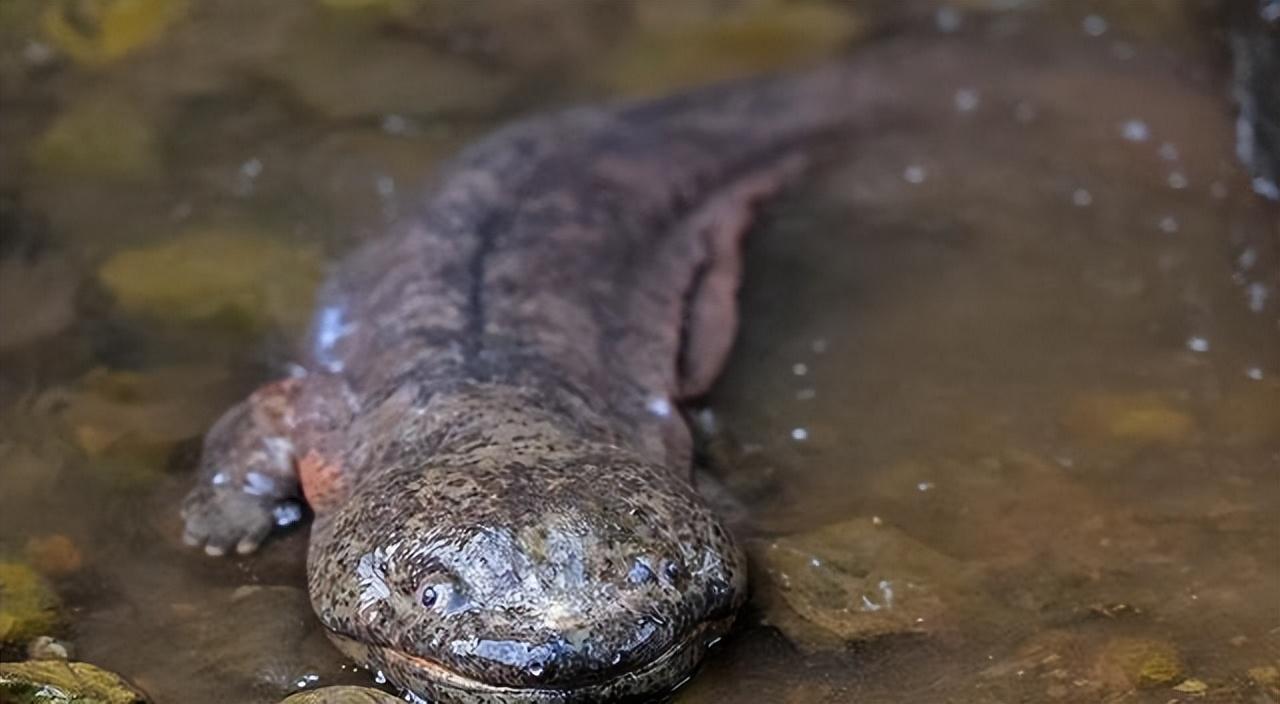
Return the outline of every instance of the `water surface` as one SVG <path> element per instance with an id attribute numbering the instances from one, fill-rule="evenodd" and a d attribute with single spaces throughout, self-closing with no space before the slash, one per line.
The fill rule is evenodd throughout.
<path id="1" fill-rule="evenodd" d="M 604 96 L 643 95 L 710 79 L 811 62 L 913 21 L 933 32 L 967 31 L 995 48 L 1007 34 L 1066 36 L 1069 57 L 1008 97 L 945 85 L 947 110 L 860 136 L 769 209 L 748 241 L 742 331 L 728 371 L 697 414 L 706 436 L 703 462 L 739 501 L 755 556 L 755 597 L 738 628 L 676 701 L 883 702 L 1276 702 L 1280 657 L 1280 325 L 1280 217 L 1236 164 L 1226 74 L 1209 22 L 1192 3 L 960 3 L 953 5 L 759 1 L 618 3 L 340 1 L 6 3 L 0 12 L 0 561 L 39 567 L 63 604 L 55 631 L 85 660 L 127 675 L 161 703 L 272 702 L 302 687 L 372 681 L 331 650 L 312 621 L 303 588 L 304 530 L 285 534 L 248 559 L 211 560 L 182 547 L 175 507 L 191 481 L 198 436 L 228 403 L 285 367 L 323 264 L 413 211 L 436 163 L 486 128 L 531 109 Z M 860 615 L 892 614 L 869 629 Z"/>

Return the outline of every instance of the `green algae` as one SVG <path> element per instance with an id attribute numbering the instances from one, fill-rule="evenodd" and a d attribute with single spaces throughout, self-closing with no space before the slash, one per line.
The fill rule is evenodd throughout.
<path id="1" fill-rule="evenodd" d="M 33 569 L 25 564 L 13 562 L 0 562 L 0 645 L 18 646 L 37 636 L 45 634 L 60 624 L 59 599 L 47 582 Z"/>
<path id="2" fill-rule="evenodd" d="M 172 23 L 183 15 L 186 9 L 186 0 L 79 0 L 75 2 L 49 2 L 42 17 L 42 24 L 46 38 L 78 63 L 91 66 L 98 66 L 115 61 L 158 40 Z"/>

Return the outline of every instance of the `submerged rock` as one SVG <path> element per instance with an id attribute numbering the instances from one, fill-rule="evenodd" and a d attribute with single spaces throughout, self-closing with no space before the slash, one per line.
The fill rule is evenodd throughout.
<path id="1" fill-rule="evenodd" d="M 155 604 L 154 614 L 140 622 L 129 614 L 113 614 L 112 627 L 126 629 L 140 645 L 122 656 L 122 665 L 162 701 L 182 701 L 181 694 L 196 686 L 212 701 L 271 703 L 322 682 L 335 684 L 368 681 L 365 675 L 342 679 L 342 667 L 347 661 L 332 647 L 315 618 L 306 591 L 295 587 L 246 585 L 239 588 L 193 593 L 190 600 Z M 181 643 L 181 648 L 168 647 L 165 643 Z"/>
<path id="2" fill-rule="evenodd" d="M 0 189 L 0 351 L 22 346 L 57 334 L 71 326 L 75 319 L 75 298 L 82 275 L 72 256 L 49 245 L 52 239 L 48 218 L 44 213 L 27 206 L 21 193 L 11 193 Z"/>
<path id="3" fill-rule="evenodd" d="M 1234 445 L 1249 447 L 1280 447 L 1280 380 L 1266 379 L 1227 391 L 1213 407 L 1211 419 L 1215 437 Z"/>
<path id="4" fill-rule="evenodd" d="M 1116 638 L 1103 648 L 1097 664 L 1100 679 L 1118 684 L 1122 681 L 1139 688 L 1170 686 L 1184 679 L 1186 672 L 1185 666 L 1176 648 L 1166 641 L 1146 638 Z"/>
<path id="5" fill-rule="evenodd" d="M 873 519 L 853 519 L 804 534 L 782 538 L 757 546 L 758 563 L 769 575 L 769 592 L 761 596 L 769 621 L 801 647 L 821 649 L 885 636 L 928 633 L 938 630 L 981 598 L 966 566 Z"/>
<path id="6" fill-rule="evenodd" d="M 142 693 L 130 685 L 120 676 L 86 663 L 45 660 L 0 664 L 0 700 L 7 704 L 146 704 L 148 700 Z"/>
<path id="7" fill-rule="evenodd" d="M 57 626 L 60 620 L 58 598 L 51 588 L 37 572 L 24 564 L 12 562 L 0 562 L 0 645 L 22 645 L 34 637 L 45 634 Z"/>
<path id="8" fill-rule="evenodd" d="M 317 251 L 289 245 L 264 234 L 242 229 L 200 228 L 180 233 L 167 241 L 118 253 L 101 265 L 98 278 L 126 313 L 182 322 L 220 319 L 253 328 L 268 324 L 296 324 L 308 316 L 322 268 Z"/>
<path id="9" fill-rule="evenodd" d="M 395 704 L 404 701 L 383 691 L 368 688 L 351 686 L 332 686 L 292 695 L 281 701 L 280 704 Z"/>
<path id="10" fill-rule="evenodd" d="M 237 391 L 223 368 L 189 365 L 158 368 L 145 371 L 96 369 L 87 374 L 73 387 L 50 391 L 46 396 L 66 431 L 83 453 L 95 460 L 96 476 L 116 486 L 134 486 L 155 480 L 176 444 L 200 436 L 226 406 L 233 402 Z M 67 568 L 72 560 L 66 545 L 47 541 L 37 547 L 42 560 L 56 571 L 59 565 Z"/>
<path id="11" fill-rule="evenodd" d="M 39 636 L 31 641 L 27 647 L 27 657 L 32 660 L 47 660 L 66 661 L 70 660 L 73 654 L 72 646 L 68 643 L 49 636 Z"/>
<path id="12" fill-rule="evenodd" d="M 1073 398 L 1062 418 L 1063 426 L 1081 441 L 1097 445 L 1119 442 L 1137 446 L 1152 445 L 1179 445 L 1194 439 L 1197 429 L 1195 421 L 1190 415 L 1179 409 L 1167 397 L 1154 393 L 1126 393 L 1088 392 Z"/>
<path id="13" fill-rule="evenodd" d="M 42 18 L 45 35 L 49 41 L 81 64 L 100 65 L 120 58 L 160 38 L 168 26 L 183 14 L 187 0 L 80 0 L 76 2 L 49 2 Z"/>
<path id="14" fill-rule="evenodd" d="M 158 135 L 145 114 L 134 104 L 115 96 L 103 96 L 88 99 L 72 106 L 57 118 L 32 146 L 31 157 L 39 173 L 46 177 L 99 178 L 126 180 L 140 180 L 158 175 L 162 165 Z"/>
<path id="15" fill-rule="evenodd" d="M 263 68 L 271 80 L 286 86 L 303 104 L 329 119 L 346 120 L 394 115 L 436 116 L 441 115 L 483 114 L 495 109 L 513 87 L 512 79 L 418 42 L 379 41 L 360 30 L 359 23 L 337 22 L 305 27 L 303 36 L 292 43 Z M 411 80 L 404 80 L 409 73 L 415 77 Z"/>
<path id="16" fill-rule="evenodd" d="M 828 53 L 848 43 L 863 30 L 863 25 L 852 12 L 826 3 L 795 3 L 772 0 L 760 0 L 726 8 L 719 3 L 675 1 L 636 4 L 639 26 L 633 38 L 623 44 L 605 64 L 606 80 L 614 89 L 633 94 L 648 94 L 771 69 Z"/>

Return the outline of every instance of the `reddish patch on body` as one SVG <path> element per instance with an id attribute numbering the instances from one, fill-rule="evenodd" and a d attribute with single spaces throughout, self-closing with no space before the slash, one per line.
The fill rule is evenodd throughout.
<path id="1" fill-rule="evenodd" d="M 337 505 L 346 494 L 345 481 L 342 472 L 341 464 L 326 457 L 312 448 L 297 463 L 299 480 L 307 503 L 316 514 L 322 513 Z"/>

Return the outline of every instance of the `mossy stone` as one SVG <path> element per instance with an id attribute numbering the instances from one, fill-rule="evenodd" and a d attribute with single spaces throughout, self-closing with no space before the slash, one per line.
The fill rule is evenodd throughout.
<path id="1" fill-rule="evenodd" d="M 41 660 L 0 664 L 0 700 L 8 704 L 147 704 L 147 698 L 117 675 L 87 663 Z"/>

